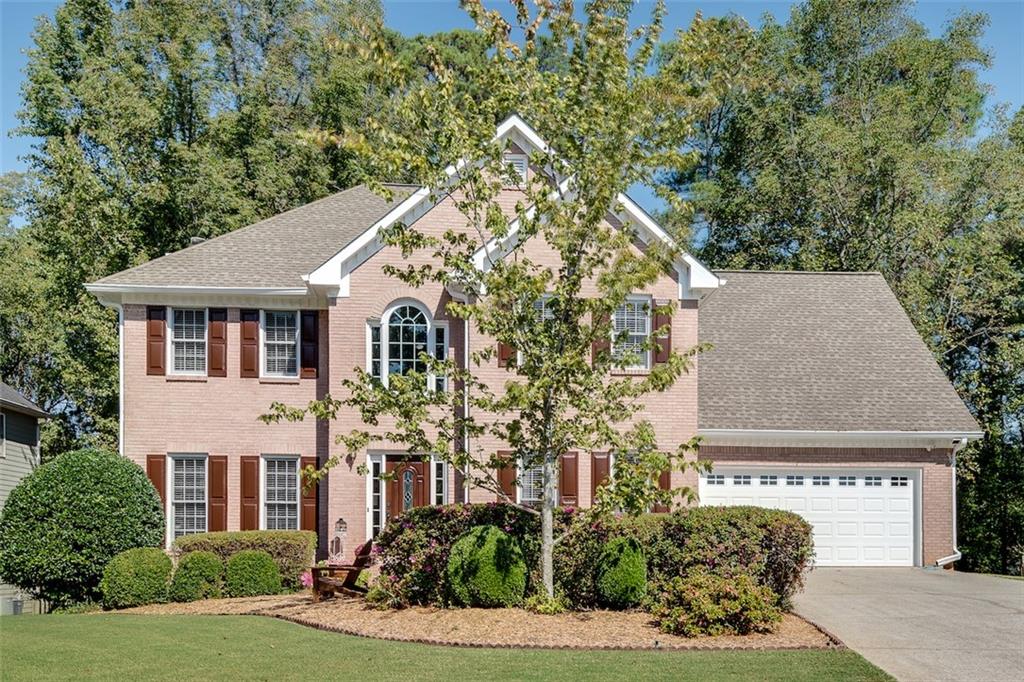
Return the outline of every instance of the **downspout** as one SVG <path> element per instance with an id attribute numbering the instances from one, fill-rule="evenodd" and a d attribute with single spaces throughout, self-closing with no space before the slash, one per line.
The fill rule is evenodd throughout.
<path id="1" fill-rule="evenodd" d="M 954 553 L 948 556 L 936 560 L 935 565 L 938 567 L 943 567 L 962 558 L 962 553 L 958 550 L 957 541 L 957 527 L 958 523 L 957 510 L 957 481 L 956 460 L 957 454 L 967 443 L 967 438 L 962 438 L 954 441 L 951 456 L 952 484 L 952 512 L 953 522 L 952 531 L 953 547 Z"/>
<path id="2" fill-rule="evenodd" d="M 123 304 L 119 303 L 116 306 L 118 314 L 118 329 L 119 341 L 118 358 L 119 418 L 118 441 L 118 451 L 121 456 L 125 456 L 125 423 L 124 398 L 125 384 L 124 380 L 125 372 L 124 354 L 125 348 L 125 330 L 124 309 Z"/>
<path id="3" fill-rule="evenodd" d="M 470 452 L 469 436 L 468 427 L 465 420 L 468 420 L 469 412 L 469 405 L 468 392 L 465 381 L 463 384 L 463 415 L 464 423 L 463 446 L 466 453 Z M 470 359 L 470 344 L 469 340 L 470 328 L 470 322 L 468 316 L 464 321 L 464 335 L 463 339 L 464 361 L 464 371 L 468 371 Z M 469 479 L 469 465 L 467 461 L 464 477 L 462 495 L 463 502 L 469 504 L 469 487 L 465 484 Z"/>

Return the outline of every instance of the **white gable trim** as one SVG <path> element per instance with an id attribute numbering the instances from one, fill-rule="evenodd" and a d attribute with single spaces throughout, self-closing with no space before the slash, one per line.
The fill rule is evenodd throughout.
<path id="1" fill-rule="evenodd" d="M 326 288 L 333 296 L 346 297 L 350 294 L 350 274 L 384 246 L 379 238 L 380 231 L 400 221 L 410 224 L 425 214 L 436 205 L 441 192 L 424 187 L 417 190 L 337 253 L 303 279 L 311 286 Z M 699 298 L 708 292 L 721 286 L 724 282 L 689 253 L 682 252 L 676 265 L 680 275 L 680 299 Z M 546 154 L 553 152 L 548 144 L 518 114 L 513 114 L 499 125 L 492 140 L 509 139 L 525 149 L 531 148 Z M 645 211 L 624 193 L 620 193 L 616 199 L 624 208 L 616 217 L 625 222 L 630 222 L 640 227 L 640 237 L 646 241 L 658 239 L 667 244 L 672 244 L 671 238 Z M 512 239 L 518 231 L 518 219 L 510 223 L 510 230 L 502 245 L 493 240 L 479 249 L 473 258 L 482 269 L 491 257 L 503 257 L 516 245 Z M 467 162 L 460 159 L 456 164 L 447 167 L 444 187 L 449 186 Z M 560 191 L 566 191 L 570 179 L 556 173 Z M 531 207 L 528 214 L 532 216 L 535 209 Z"/>

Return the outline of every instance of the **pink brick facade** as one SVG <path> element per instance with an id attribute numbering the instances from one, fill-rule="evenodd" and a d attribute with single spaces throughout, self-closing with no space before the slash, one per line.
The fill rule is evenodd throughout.
<path id="1" fill-rule="evenodd" d="M 274 454 L 316 456 L 321 463 L 333 455 L 340 459 L 318 491 L 318 527 L 322 552 L 339 521 L 347 527 L 346 555 L 368 536 L 368 479 L 358 471 L 371 454 L 403 451 L 399 445 L 380 444 L 349 459 L 335 442 L 337 436 L 363 426 L 355 414 L 342 413 L 336 422 L 319 425 L 311 421 L 267 425 L 257 420 L 275 401 L 297 406 L 330 393 L 341 395 L 343 380 L 355 377 L 355 368 L 368 366 L 368 322 L 382 319 L 390 308 L 403 301 L 420 302 L 435 322 L 447 323 L 449 357 L 464 358 L 466 331 L 461 321 L 447 318 L 444 308 L 449 296 L 437 283 L 414 289 L 385 274 L 384 265 L 403 263 L 397 248 L 383 248 L 351 273 L 347 294 L 320 300 L 310 297 L 295 307 L 319 309 L 319 363 L 317 379 L 261 379 L 240 377 L 240 309 L 261 307 L 258 302 L 222 300 L 204 305 L 227 308 L 227 377 L 188 377 L 146 375 L 146 301 L 124 304 L 123 350 L 124 454 L 144 467 L 148 454 L 197 453 L 228 456 L 227 529 L 240 528 L 240 463 L 243 456 Z M 729 463 L 910 467 L 921 470 L 923 483 L 923 559 L 926 564 L 953 553 L 951 486 L 948 452 L 905 449 L 744 448 L 715 446 L 703 449 L 702 456 Z M 667 392 L 651 395 L 642 416 L 653 423 L 661 447 L 671 449 L 697 435 L 699 362 Z M 679 299 L 680 281 L 668 275 L 643 294 L 679 305 L 672 321 L 672 346 L 678 351 L 698 344 L 699 308 L 696 299 Z M 464 227 L 464 217 L 446 200 L 417 221 L 417 228 L 432 234 Z M 578 492 L 581 507 L 591 503 L 591 453 L 579 453 Z M 481 379 L 492 386 L 500 385 L 507 373 L 494 362 L 480 371 Z M 553 253 L 541 242 L 527 246 L 528 255 L 537 262 L 553 264 Z M 697 487 L 697 474 L 673 472 L 673 485 Z M 491 345 L 491 341 L 469 329 L 469 351 Z M 452 472 L 448 472 L 448 502 L 462 500 Z M 470 502 L 494 501 L 494 493 L 476 489 L 469 491 Z M 502 448 L 500 443 L 483 441 L 471 445 L 491 451 Z M 203 303 L 184 299 L 180 304 L 199 308 Z M 510 207 L 518 196 L 510 191 L 507 198 Z M 424 262 L 418 255 L 411 262 Z"/>

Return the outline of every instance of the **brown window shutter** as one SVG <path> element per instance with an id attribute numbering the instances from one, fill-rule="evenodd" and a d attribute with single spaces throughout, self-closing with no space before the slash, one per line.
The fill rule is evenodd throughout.
<path id="1" fill-rule="evenodd" d="M 244 378 L 254 378 L 259 376 L 259 310 L 241 310 L 240 315 L 240 376 Z"/>
<path id="2" fill-rule="evenodd" d="M 207 530 L 211 532 L 227 530 L 227 506 L 228 470 L 227 456 L 221 455 L 208 457 L 208 511 Z"/>
<path id="3" fill-rule="evenodd" d="M 671 355 L 671 323 L 672 319 L 671 315 L 660 313 L 656 313 L 653 317 L 653 328 L 658 329 L 662 327 L 667 327 L 666 333 L 657 336 L 655 340 L 656 344 L 654 351 L 654 362 L 657 364 L 668 362 Z M 657 301 L 656 304 L 659 307 L 667 305 L 668 301 Z"/>
<path id="4" fill-rule="evenodd" d="M 517 502 L 516 485 L 516 471 L 515 467 L 503 467 L 498 470 L 497 474 L 500 490 L 513 503 Z M 511 456 L 512 451 L 498 451 L 499 458 L 506 459 Z M 505 497 L 498 495 L 497 498 L 499 502 L 506 502 Z"/>
<path id="5" fill-rule="evenodd" d="M 146 472 L 147 476 L 159 495 L 162 507 L 166 512 L 166 456 L 162 454 L 152 454 L 146 456 Z"/>
<path id="6" fill-rule="evenodd" d="M 515 358 L 516 352 L 513 347 L 500 341 L 498 344 L 498 366 L 503 368 L 515 364 Z"/>
<path id="7" fill-rule="evenodd" d="M 560 505 L 564 507 L 573 507 L 578 506 L 578 453 L 573 451 L 564 453 L 561 457 L 560 476 L 559 483 L 560 501 Z"/>
<path id="8" fill-rule="evenodd" d="M 301 370 L 301 378 L 316 378 L 319 360 L 318 345 L 319 337 L 318 332 L 319 310 L 301 311 L 301 354 L 300 358 Z"/>
<path id="9" fill-rule="evenodd" d="M 606 336 L 605 338 L 596 340 L 592 342 L 592 363 L 600 353 L 609 353 L 611 349 L 611 340 L 610 336 Z M 610 321 L 610 317 L 606 315 L 597 319 L 595 323 L 595 327 L 605 327 Z"/>
<path id="10" fill-rule="evenodd" d="M 610 457 L 608 452 L 596 452 L 592 452 L 591 467 L 591 505 L 596 498 L 598 487 L 608 484 L 610 480 Z"/>
<path id="11" fill-rule="evenodd" d="M 241 507 L 240 530 L 259 530 L 259 456 L 246 456 L 240 457 L 240 471 Z"/>
<path id="12" fill-rule="evenodd" d="M 661 490 L 671 490 L 671 470 L 663 471 L 663 472 L 659 475 L 658 486 Z M 656 504 L 653 511 L 656 513 L 666 513 L 670 511 L 670 507 L 668 505 Z"/>
<path id="13" fill-rule="evenodd" d="M 300 525 L 300 530 L 317 531 L 317 484 L 308 485 L 304 477 L 301 481 L 302 490 L 301 494 Z M 317 468 L 316 457 L 302 457 L 300 460 L 300 470 L 304 470 L 308 467 Z"/>
<path id="14" fill-rule="evenodd" d="M 166 371 L 166 352 L 165 348 L 166 336 L 166 308 L 162 306 L 147 306 L 147 375 L 164 375 Z"/>
<path id="15" fill-rule="evenodd" d="M 208 309 L 208 340 L 207 363 L 207 375 L 211 377 L 227 377 L 227 310 L 222 308 Z"/>

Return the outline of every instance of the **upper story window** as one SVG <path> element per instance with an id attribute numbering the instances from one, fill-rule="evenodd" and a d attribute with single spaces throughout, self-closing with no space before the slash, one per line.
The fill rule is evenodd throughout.
<path id="1" fill-rule="evenodd" d="M 613 316 L 613 328 L 612 355 L 618 360 L 628 357 L 627 369 L 648 369 L 650 365 L 650 351 L 647 347 L 651 330 L 651 301 L 645 297 L 631 297 L 618 307 Z"/>
<path id="2" fill-rule="evenodd" d="M 382 321 L 371 320 L 368 324 L 368 371 L 371 376 L 387 384 L 388 377 L 395 375 L 406 375 L 413 371 L 427 376 L 428 366 L 422 355 L 427 354 L 442 361 L 447 359 L 449 338 L 447 324 L 432 322 L 424 310 L 417 305 L 405 302 L 388 311 Z M 429 375 L 427 384 L 433 391 L 447 391 L 447 377 L 440 375 Z"/>
<path id="3" fill-rule="evenodd" d="M 263 376 L 292 377 L 298 376 L 298 358 L 299 336 L 298 311 L 272 311 L 262 311 Z"/>
<path id="4" fill-rule="evenodd" d="M 207 315 L 205 309 L 175 309 L 171 310 L 170 323 L 171 349 L 172 358 L 170 364 L 172 373 L 201 375 L 206 373 L 207 345 Z"/>

